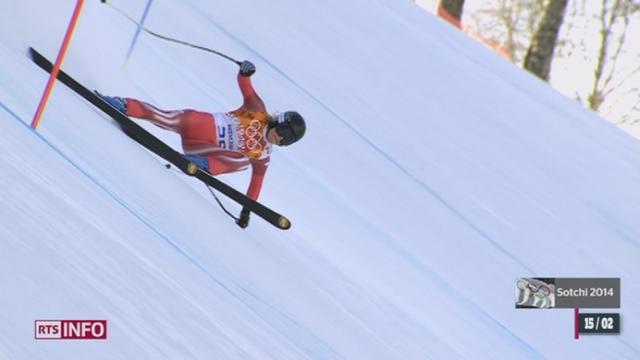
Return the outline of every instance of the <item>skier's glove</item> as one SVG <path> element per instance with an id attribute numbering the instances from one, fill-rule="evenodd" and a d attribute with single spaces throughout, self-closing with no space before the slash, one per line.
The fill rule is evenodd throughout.
<path id="1" fill-rule="evenodd" d="M 244 60 L 240 65 L 240 75 L 242 76 L 249 77 L 255 73 L 256 69 L 254 64 L 247 60 Z"/>
<path id="2" fill-rule="evenodd" d="M 240 217 L 236 222 L 237 225 L 244 229 L 245 228 L 248 226 L 249 222 L 250 215 L 250 211 L 248 209 L 244 208 L 243 208 L 241 212 Z"/>

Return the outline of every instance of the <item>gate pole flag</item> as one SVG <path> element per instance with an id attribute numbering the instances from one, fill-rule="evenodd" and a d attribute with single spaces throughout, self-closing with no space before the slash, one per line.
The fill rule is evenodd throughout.
<path id="1" fill-rule="evenodd" d="M 54 84 L 60 69 L 68 48 L 84 4 L 84 0 L 78 0 L 75 7 L 72 17 L 69 24 L 62 44 L 57 57 L 52 71 L 44 91 L 36 112 L 32 121 L 31 126 L 34 130 L 38 127 L 43 113 L 48 101 Z"/>

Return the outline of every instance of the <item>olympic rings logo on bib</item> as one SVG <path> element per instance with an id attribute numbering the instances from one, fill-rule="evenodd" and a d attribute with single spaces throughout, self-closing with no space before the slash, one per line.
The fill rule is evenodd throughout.
<path id="1" fill-rule="evenodd" d="M 264 126 L 262 122 L 254 118 L 244 129 L 244 142 L 245 148 L 255 155 L 259 155 L 259 154 L 264 148 L 263 141 L 264 137 L 262 133 Z"/>

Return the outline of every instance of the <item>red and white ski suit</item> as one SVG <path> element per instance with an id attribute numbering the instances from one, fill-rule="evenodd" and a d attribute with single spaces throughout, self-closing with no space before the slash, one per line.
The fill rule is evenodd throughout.
<path id="1" fill-rule="evenodd" d="M 127 116 L 144 119 L 162 128 L 177 132 L 181 137 L 183 150 L 186 155 L 197 155 L 206 157 L 209 163 L 209 172 L 214 175 L 244 170 L 251 166 L 252 170 L 251 180 L 246 194 L 250 199 L 257 200 L 269 162 L 271 150 L 271 145 L 266 138 L 267 126 L 269 117 L 264 104 L 253 88 L 250 78 L 238 74 L 238 83 L 244 100 L 242 106 L 234 111 L 223 113 L 208 113 L 190 109 L 166 111 L 144 102 L 131 98 L 127 98 Z"/>

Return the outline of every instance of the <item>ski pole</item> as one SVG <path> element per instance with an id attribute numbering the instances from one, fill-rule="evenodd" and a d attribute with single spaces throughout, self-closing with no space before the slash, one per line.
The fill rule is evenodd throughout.
<path id="1" fill-rule="evenodd" d="M 202 46 L 190 43 L 186 41 L 173 38 L 157 33 L 147 28 L 139 23 L 134 19 L 126 13 L 105 0 L 101 0 L 101 2 L 106 4 L 129 20 L 130 21 L 138 26 L 143 30 L 149 34 L 155 37 L 166 41 L 175 43 L 207 52 L 217 55 L 234 63 L 239 66 L 243 63 L 221 52 Z"/>
<path id="2" fill-rule="evenodd" d="M 215 200 L 221 208 L 228 216 L 232 218 L 237 222 L 239 218 L 235 216 L 228 210 L 226 208 L 224 205 L 212 189 L 211 187 L 205 184 L 205 185 Z M 167 163 L 166 165 L 165 163 L 165 167 L 170 170 L 173 169 L 172 165 Z M 174 171 L 181 175 L 186 175 L 182 172 L 177 170 Z"/>

